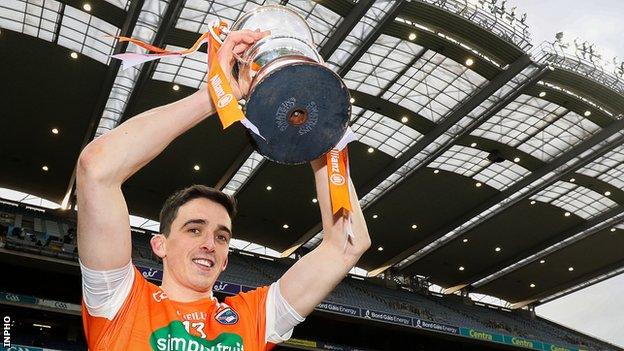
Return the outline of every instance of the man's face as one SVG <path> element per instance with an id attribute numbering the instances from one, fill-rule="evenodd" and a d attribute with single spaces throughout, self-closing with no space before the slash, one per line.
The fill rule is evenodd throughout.
<path id="1" fill-rule="evenodd" d="M 168 273 L 176 282 L 178 286 L 188 288 L 198 292 L 205 292 L 209 291 L 220 273 L 225 269 L 227 262 L 229 243 L 232 235 L 231 230 L 232 226 L 230 218 L 226 210 L 222 205 L 204 198 L 198 198 L 190 201 L 179 208 L 165 243 L 166 253 L 162 263 L 168 268 Z"/>

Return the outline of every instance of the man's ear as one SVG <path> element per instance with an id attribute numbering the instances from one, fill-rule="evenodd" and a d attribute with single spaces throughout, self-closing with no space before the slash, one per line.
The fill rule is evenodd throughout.
<path id="1" fill-rule="evenodd" d="M 167 256 L 166 255 L 166 237 L 162 234 L 154 234 L 150 240 L 150 243 L 153 251 L 156 255 L 162 259 Z"/>
<path id="2" fill-rule="evenodd" d="M 228 256 L 227 255 L 223 265 L 222 270 L 223 272 L 226 268 L 228 263 L 228 259 L 229 255 Z"/>

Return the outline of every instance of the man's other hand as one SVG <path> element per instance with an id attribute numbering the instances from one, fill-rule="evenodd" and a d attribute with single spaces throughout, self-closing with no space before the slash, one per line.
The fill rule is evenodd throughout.
<path id="1" fill-rule="evenodd" d="M 234 54 L 240 56 L 257 41 L 270 34 L 270 31 L 250 30 L 241 30 L 239 31 L 233 31 L 229 33 L 219 50 L 217 54 L 219 62 L 232 88 L 234 94 L 237 99 L 240 99 L 247 95 L 249 91 L 251 82 L 242 77 L 238 80 L 233 77 L 232 73 L 233 67 L 236 62 Z"/>

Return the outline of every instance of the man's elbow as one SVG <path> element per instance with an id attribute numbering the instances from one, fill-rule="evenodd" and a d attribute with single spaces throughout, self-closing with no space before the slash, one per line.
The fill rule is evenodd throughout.
<path id="1" fill-rule="evenodd" d="M 367 235 L 362 236 L 364 237 L 356 238 L 353 244 L 353 249 L 351 250 L 350 261 L 352 266 L 355 266 L 359 260 L 364 254 L 371 246 L 371 238 Z"/>
<path id="2" fill-rule="evenodd" d="M 91 142 L 81 152 L 77 162 L 76 171 L 76 178 L 78 183 L 87 182 L 101 182 L 106 180 L 109 175 L 103 157 L 101 147 L 97 142 Z"/>
<path id="3" fill-rule="evenodd" d="M 372 243 L 370 237 L 367 232 L 367 235 L 363 238 L 359 244 L 357 249 L 360 256 L 362 255 L 371 247 Z"/>
<path id="4" fill-rule="evenodd" d="M 358 249 L 344 255 L 343 258 L 343 263 L 348 270 L 353 269 L 351 268 L 356 267 L 361 258 L 367 250 L 368 249 L 362 248 L 358 248 Z"/>

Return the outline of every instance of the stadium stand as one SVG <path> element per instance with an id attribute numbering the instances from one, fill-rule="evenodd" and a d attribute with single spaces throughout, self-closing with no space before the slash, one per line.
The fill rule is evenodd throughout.
<path id="1" fill-rule="evenodd" d="M 605 351 L 619 349 L 613 346 L 538 317 L 524 310 L 506 311 L 498 307 L 474 302 L 468 298 L 456 295 L 443 296 L 438 294 L 408 291 L 412 289 L 401 285 L 390 289 L 388 282 L 382 279 L 363 278 L 347 276 L 327 298 L 327 302 L 368 309 L 388 314 L 407 316 L 449 325 L 460 326 L 493 333 L 512 335 L 528 339 L 542 340 L 565 347 Z M 73 222 L 24 208 L 1 204 L 0 215 L 4 220 L 2 226 L 2 238 L 6 249 L 59 258 L 64 260 L 77 261 L 74 242 L 64 244 L 58 236 L 15 226 L 26 217 L 39 220 L 31 222 L 45 223 L 46 228 L 72 228 Z M 295 261 L 289 258 L 278 259 L 231 249 L 228 266 L 219 279 L 224 282 L 253 287 L 267 285 L 278 279 Z M 133 229 L 133 257 L 135 264 L 156 269 L 162 269 L 161 264 L 152 253 L 149 242 L 151 233 Z"/>

